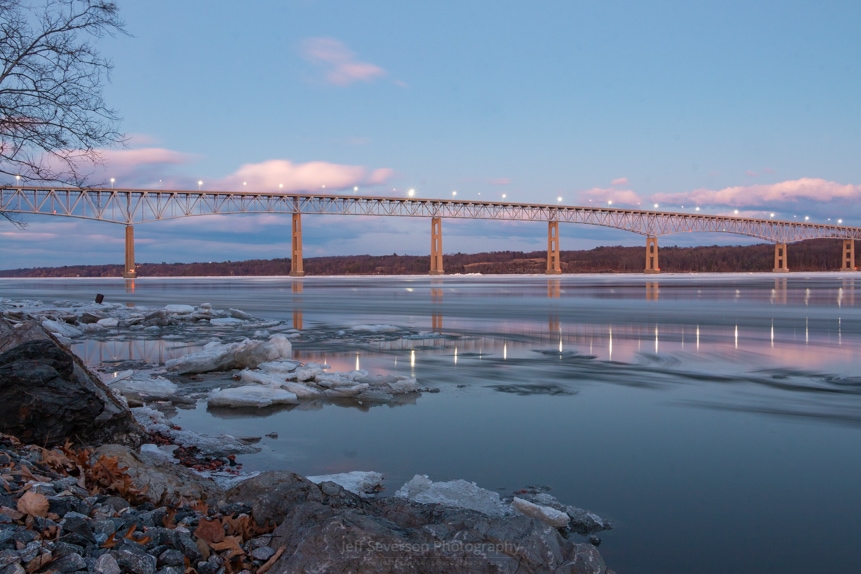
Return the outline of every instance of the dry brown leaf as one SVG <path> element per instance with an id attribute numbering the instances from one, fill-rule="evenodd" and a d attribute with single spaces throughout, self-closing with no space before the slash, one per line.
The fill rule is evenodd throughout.
<path id="1" fill-rule="evenodd" d="M 176 526 L 175 517 L 177 513 L 176 508 L 168 508 L 167 511 L 162 519 L 162 525 L 166 528 L 171 529 L 175 529 L 177 525 Z"/>
<path id="2" fill-rule="evenodd" d="M 26 491 L 17 502 L 17 509 L 21 512 L 33 516 L 46 517 L 49 509 L 49 503 L 47 499 L 44 495 L 31 491 Z"/>
<path id="3" fill-rule="evenodd" d="M 209 544 L 220 542 L 225 538 L 224 528 L 220 520 L 215 520 L 201 519 L 197 528 L 194 533 L 195 536 L 206 541 Z"/>
<path id="4" fill-rule="evenodd" d="M 22 477 L 28 480 L 34 480 L 38 482 L 49 482 L 50 480 L 44 477 L 38 476 L 33 474 L 28 467 L 20 463 L 18 465 L 19 471 Z"/>
<path id="5" fill-rule="evenodd" d="M 51 552 L 47 551 L 43 551 L 43 553 L 36 558 L 27 563 L 26 570 L 28 574 L 35 572 L 53 561 L 53 557 Z"/>
<path id="6" fill-rule="evenodd" d="M 74 466 L 72 462 L 63 452 L 54 450 L 41 449 L 41 453 L 42 457 L 41 462 L 54 470 L 63 470 Z"/>
<path id="7" fill-rule="evenodd" d="M 8 516 L 14 520 L 20 520 L 25 514 L 9 507 L 4 506 L 0 508 L 0 514 L 4 514 L 4 515 Z"/>
<path id="8" fill-rule="evenodd" d="M 100 547 L 103 548 L 112 548 L 116 546 L 117 542 L 115 539 L 116 533 L 116 532 L 110 534 L 108 538 L 102 543 Z"/>
<path id="9" fill-rule="evenodd" d="M 229 550 L 228 559 L 234 556 L 246 554 L 240 546 L 241 538 L 237 536 L 227 536 L 223 541 L 211 544 L 211 548 L 216 551 Z"/>

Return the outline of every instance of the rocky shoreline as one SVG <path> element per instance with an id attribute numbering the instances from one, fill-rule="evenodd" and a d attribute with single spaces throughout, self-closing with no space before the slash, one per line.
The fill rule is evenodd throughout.
<path id="1" fill-rule="evenodd" d="M 281 471 L 242 476 L 235 452 L 209 456 L 178 444 L 177 432 L 152 409 L 130 409 L 93 373 L 49 332 L 53 319 L 13 311 L 12 321 L 0 321 L 0 455 L 0 574 L 31 574 L 43 572 L 153 573 L 286 572 L 559 572 L 601 574 L 609 572 L 594 544 L 576 542 L 573 534 L 589 535 L 609 526 L 599 517 L 560 503 L 544 492 L 523 492 L 511 501 L 462 480 L 439 484 L 418 475 L 392 497 L 375 496 L 373 480 L 359 488 L 349 481 L 368 477 L 305 477 Z M 371 384 L 316 371 L 306 387 L 369 394 Z M 380 401 L 399 388 L 418 389 L 386 378 L 372 393 Z M 284 360 L 284 341 L 277 341 L 279 359 Z M 169 310 L 158 315 L 169 320 Z"/>

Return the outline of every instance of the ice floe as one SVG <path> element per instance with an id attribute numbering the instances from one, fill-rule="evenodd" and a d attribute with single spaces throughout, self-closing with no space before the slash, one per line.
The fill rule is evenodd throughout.
<path id="1" fill-rule="evenodd" d="M 296 394 L 283 389 L 266 386 L 253 385 L 249 386 L 234 387 L 223 389 L 217 389 L 210 392 L 207 399 L 208 405 L 214 407 L 230 407 L 234 408 L 251 407 L 263 407 L 282 404 L 298 404 L 299 400 Z"/>
<path id="2" fill-rule="evenodd" d="M 271 336 L 268 341 L 246 339 L 239 342 L 224 344 L 213 342 L 207 343 L 201 351 L 178 358 L 170 360 L 165 363 L 166 370 L 180 374 L 189 374 L 247 368 L 255 368 L 261 363 L 274 361 L 280 359 L 289 359 L 292 355 L 292 347 L 290 341 L 283 335 L 277 334 Z"/>
<path id="3" fill-rule="evenodd" d="M 373 402 L 389 402 L 394 396 L 420 392 L 416 378 L 387 375 L 372 375 L 363 370 L 344 372 L 327 372 L 328 366 L 314 363 L 302 364 L 295 361 L 270 361 L 260 364 L 258 369 L 244 369 L 237 375 L 243 386 L 211 393 L 208 398 L 208 406 L 229 407 L 266 406 L 277 404 L 295 404 L 299 401 L 290 402 L 289 397 L 280 392 L 289 393 L 298 400 L 321 398 L 351 398 Z"/>
<path id="4" fill-rule="evenodd" d="M 564 528 L 568 526 L 570 519 L 567 513 L 553 508 L 549 506 L 545 506 L 533 503 L 515 496 L 512 502 L 512 507 L 527 516 L 538 519 L 547 524 L 556 528 Z"/>
<path id="5" fill-rule="evenodd" d="M 506 516 L 512 514 L 511 507 L 502 501 L 498 493 L 479 487 L 474 483 L 460 479 L 444 482 L 435 482 L 430 480 L 427 475 L 416 475 L 395 493 L 395 497 L 404 498 L 421 503 L 442 505 L 473 510 L 489 516 Z"/>
<path id="6" fill-rule="evenodd" d="M 383 475 L 381 473 L 372 471 L 354 471 L 350 472 L 306 477 L 309 481 L 319 484 L 326 482 L 333 482 L 338 485 L 351 492 L 360 496 L 365 496 L 378 493 L 382 490 Z"/>
<path id="7" fill-rule="evenodd" d="M 125 371 L 112 377 L 108 376 L 102 379 L 113 389 L 125 396 L 131 395 L 142 399 L 157 400 L 169 399 L 175 396 L 179 390 L 179 386 L 165 378 L 141 372 Z"/>

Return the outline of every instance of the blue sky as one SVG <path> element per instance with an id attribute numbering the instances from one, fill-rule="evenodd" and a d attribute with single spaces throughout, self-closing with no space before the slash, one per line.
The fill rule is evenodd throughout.
<path id="1" fill-rule="evenodd" d="M 196 188 L 199 179 L 207 189 L 302 190 L 352 191 L 354 185 L 367 194 L 402 195 L 411 187 L 422 197 L 484 199 L 553 203 L 561 196 L 565 204 L 659 205 L 664 209 L 757 215 L 774 212 L 781 218 L 842 219 L 849 225 L 861 225 L 861 51 L 860 2 L 690 2 L 460 1 L 414 2 L 285 0 L 278 2 L 119 0 L 130 36 L 102 41 L 102 51 L 116 66 L 104 96 L 123 118 L 122 130 L 131 136 L 125 148 L 104 151 L 105 167 L 96 177 L 115 178 L 117 187 Z M 230 260 L 289 256 L 289 216 L 226 216 L 137 225 L 137 262 Z M 87 263 L 122 263 L 123 229 L 117 225 L 32 216 L 25 231 L 1 227 L 0 268 Z M 431 228 L 427 220 L 320 216 L 305 218 L 305 256 L 372 253 L 428 254 Z M 443 221 L 444 252 L 546 248 L 545 224 Z M 563 224 L 560 232 L 562 249 L 590 248 L 602 244 L 645 245 L 642 236 L 599 228 Z M 683 235 L 662 237 L 661 244 L 746 243 L 738 236 Z"/>

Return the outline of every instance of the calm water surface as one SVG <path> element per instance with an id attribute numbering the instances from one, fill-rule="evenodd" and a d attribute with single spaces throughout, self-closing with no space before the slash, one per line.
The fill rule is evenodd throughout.
<path id="1" fill-rule="evenodd" d="M 90 301 L 98 291 L 109 300 L 150 307 L 173 303 L 209 303 L 295 324 L 304 336 L 293 347 L 301 360 L 325 361 L 335 370 L 363 369 L 416 376 L 422 385 L 442 389 L 393 406 L 319 405 L 257 413 L 197 410 L 180 411 L 176 422 L 188 429 L 248 436 L 277 432 L 278 439 L 262 439 L 263 453 L 243 458 L 246 469 L 289 469 L 306 475 L 366 469 L 384 472 L 390 493 L 418 472 L 437 480 L 463 478 L 506 494 L 529 485 L 546 486 L 562 502 L 588 508 L 615 521 L 616 529 L 602 534 L 601 553 L 618 572 L 861 572 L 861 376 L 858 357 L 861 350 L 861 278 L 850 273 L 804 274 L 610 276 L 471 276 L 376 278 L 258 278 L 98 280 L 0 280 L 0 297 Z M 163 359 L 185 350 L 168 345 L 124 340 L 87 347 L 88 361 L 138 352 Z M 367 327 L 363 338 L 350 337 L 357 325 L 392 325 L 403 329 L 396 335 Z"/>

